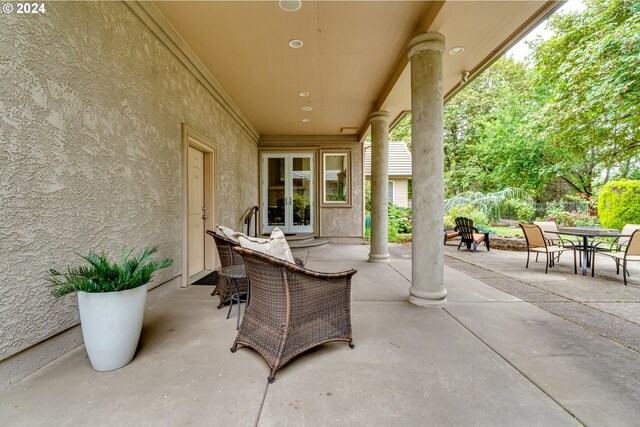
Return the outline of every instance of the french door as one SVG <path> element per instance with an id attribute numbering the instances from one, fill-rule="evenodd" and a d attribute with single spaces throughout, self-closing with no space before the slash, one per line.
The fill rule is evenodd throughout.
<path id="1" fill-rule="evenodd" d="M 314 157 L 312 153 L 262 153 L 262 175 L 261 179 L 262 203 L 262 226 L 263 232 L 271 232 L 276 226 L 286 233 L 305 233 L 314 231 Z"/>

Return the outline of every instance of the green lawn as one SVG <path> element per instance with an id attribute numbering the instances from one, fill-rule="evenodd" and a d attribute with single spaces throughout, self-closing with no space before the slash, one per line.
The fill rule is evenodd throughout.
<path id="1" fill-rule="evenodd" d="M 489 229 L 501 236 L 523 236 L 521 228 L 509 227 L 490 227 Z M 398 237 L 394 240 L 390 240 L 390 243 L 401 243 L 410 242 L 412 239 L 412 233 L 398 233 Z M 370 237 L 367 232 L 365 236 L 365 241 L 369 242 Z"/>
<path id="2" fill-rule="evenodd" d="M 504 236 L 523 236 L 522 228 L 518 227 L 491 227 L 489 228 L 497 234 L 497 235 Z"/>

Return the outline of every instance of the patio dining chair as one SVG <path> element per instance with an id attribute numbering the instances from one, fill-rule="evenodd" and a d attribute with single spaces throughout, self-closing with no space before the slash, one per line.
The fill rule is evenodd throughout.
<path id="1" fill-rule="evenodd" d="M 628 243 L 630 239 L 631 234 L 636 230 L 640 230 L 640 224 L 626 224 L 619 233 L 628 237 L 619 237 L 612 241 L 608 240 L 603 240 L 594 242 L 593 247 L 594 251 L 601 252 L 620 252 L 624 251 L 625 247 Z"/>
<path id="2" fill-rule="evenodd" d="M 264 253 L 236 246 L 233 250 L 243 257 L 250 286 L 251 302 L 246 309 L 236 338 L 230 351 L 235 353 L 239 345 L 251 348 L 259 353 L 263 357 L 270 369 L 268 381 L 272 383 L 278 370 L 296 356 L 314 347 L 332 341 L 345 341 L 353 348 L 350 307 L 351 277 L 357 273 L 354 269 L 337 273 L 325 273 L 313 271 Z"/>
<path id="3" fill-rule="evenodd" d="M 550 245 L 564 246 L 568 247 L 577 244 L 581 244 L 577 238 L 572 238 L 562 237 L 558 232 L 560 231 L 558 227 L 556 222 L 552 221 L 534 221 L 533 224 L 537 225 L 543 232 L 544 237 Z"/>
<path id="4" fill-rule="evenodd" d="M 536 258 L 539 253 L 544 253 L 546 256 L 545 274 L 547 274 L 549 267 L 555 266 L 555 262 L 560 260 L 559 259 L 560 254 L 565 251 L 572 251 L 574 256 L 574 274 L 577 274 L 576 257 L 576 252 L 573 246 L 569 247 L 554 245 L 550 245 L 545 237 L 541 228 L 535 224 L 527 224 L 521 223 L 520 225 L 525 236 L 527 249 L 527 256 L 526 269 L 528 269 L 529 261 L 531 252 L 536 252 Z"/>
<path id="5" fill-rule="evenodd" d="M 627 283 L 627 277 L 629 273 L 627 269 L 627 263 L 630 261 L 640 261 L 640 229 L 634 231 L 625 246 L 621 246 L 625 250 L 616 252 L 597 252 L 603 255 L 613 258 L 616 263 L 616 274 L 618 274 L 622 265 L 624 283 L 626 287 Z M 591 269 L 592 267 L 592 278 L 594 275 L 595 255 L 592 260 Z"/>
<path id="6" fill-rule="evenodd" d="M 581 245 L 580 241 L 576 236 L 568 237 L 562 237 L 558 232 L 560 231 L 555 221 L 534 221 L 533 224 L 538 225 L 543 232 L 543 237 L 547 240 L 547 244 L 552 246 L 575 247 L 577 250 Z M 538 260 L 539 253 L 536 253 L 536 263 Z M 581 265 L 582 257 L 578 257 L 578 260 Z M 557 257 L 559 258 L 561 252 L 557 252 Z"/>
<path id="7" fill-rule="evenodd" d="M 467 245 L 467 249 L 471 249 L 475 252 L 478 245 L 484 241 L 487 251 L 490 251 L 489 240 L 489 233 L 481 233 L 475 226 L 472 219 L 464 217 L 459 217 L 455 219 L 456 226 L 454 230 L 460 234 L 461 240 L 458 249 L 458 251 L 463 244 Z"/>

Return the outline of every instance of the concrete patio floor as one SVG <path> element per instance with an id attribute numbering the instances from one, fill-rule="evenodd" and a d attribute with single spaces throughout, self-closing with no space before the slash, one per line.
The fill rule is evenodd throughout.
<path id="1" fill-rule="evenodd" d="M 216 310 L 217 298 L 210 297 L 211 287 L 194 286 L 176 291 L 147 308 L 139 350 L 132 363 L 119 370 L 101 373 L 92 370 L 83 345 L 0 394 L 0 426 L 232 425 L 247 426 L 355 425 L 488 426 L 508 425 L 527 426 L 637 426 L 640 415 L 640 268 L 632 269 L 630 286 L 625 287 L 600 261 L 597 278 L 574 275 L 567 258 L 545 276 L 542 261 L 524 270 L 525 254 L 500 251 L 457 251 L 453 242 L 445 247 L 445 278 L 449 301 L 443 308 L 420 308 L 407 303 L 411 274 L 410 245 L 391 245 L 391 264 L 367 264 L 368 247 L 352 245 L 329 245 L 312 249 L 306 265 L 321 272 L 357 268 L 352 290 L 352 315 L 355 350 L 342 343 L 325 344 L 293 360 L 278 372 L 275 383 L 267 384 L 268 367 L 256 352 L 242 347 L 233 355 L 229 350 L 235 336 L 235 318 L 226 319 L 226 309 Z"/>

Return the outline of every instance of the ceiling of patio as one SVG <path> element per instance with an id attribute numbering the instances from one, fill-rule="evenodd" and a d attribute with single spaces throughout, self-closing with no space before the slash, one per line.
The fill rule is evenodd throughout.
<path id="1" fill-rule="evenodd" d="M 280 9 L 277 1 L 155 1 L 155 5 L 230 96 L 261 136 L 365 134 L 368 128 L 368 114 L 379 109 L 389 110 L 393 119 L 410 108 L 410 81 L 406 46 L 411 37 L 427 31 L 439 31 L 447 38 L 444 58 L 444 93 L 451 94 L 459 87 L 463 72 L 470 71 L 472 76 L 504 51 L 557 5 L 557 1 L 450 1 L 444 2 L 402 1 L 303 1 L 300 10 L 291 13 Z M 464 53 L 454 56 L 447 52 L 454 46 L 464 46 Z M 291 39 L 299 39 L 305 44 L 297 50 L 288 46 Z M 308 92 L 310 96 L 300 97 L 299 92 Z M 312 107 L 311 111 L 303 111 L 302 107 Z"/>

